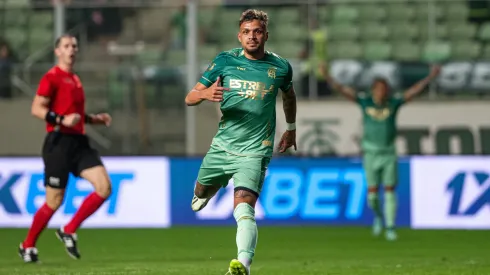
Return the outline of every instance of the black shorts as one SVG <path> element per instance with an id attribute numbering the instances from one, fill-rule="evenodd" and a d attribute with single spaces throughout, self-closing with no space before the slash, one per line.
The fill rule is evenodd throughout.
<path id="1" fill-rule="evenodd" d="M 43 147 L 42 153 L 45 169 L 44 184 L 54 188 L 65 189 L 71 172 L 75 177 L 79 177 L 81 172 L 86 169 L 102 165 L 103 164 L 97 151 L 91 147 L 87 136 L 83 135 L 77 135 L 65 134 L 58 132 L 51 132 L 46 136 Z"/>

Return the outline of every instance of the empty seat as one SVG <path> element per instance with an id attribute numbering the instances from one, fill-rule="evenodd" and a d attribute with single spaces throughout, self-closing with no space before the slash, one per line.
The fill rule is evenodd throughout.
<path id="1" fill-rule="evenodd" d="M 421 50 L 419 45 L 414 43 L 410 41 L 399 41 L 394 43 L 392 47 L 393 51 L 392 58 L 397 61 L 418 61 L 420 58 L 421 54 Z"/>
<path id="2" fill-rule="evenodd" d="M 452 52 L 451 57 L 452 59 L 461 60 L 469 60 L 478 58 L 480 54 L 481 50 L 481 44 L 473 41 L 457 41 L 452 44 Z"/>
<path id="3" fill-rule="evenodd" d="M 364 59 L 371 61 L 375 61 L 384 60 L 390 59 L 392 52 L 392 46 L 389 44 L 385 42 L 381 41 L 371 41 L 364 44 Z"/>
<path id="4" fill-rule="evenodd" d="M 427 43 L 424 47 L 422 57 L 423 61 L 430 62 L 440 62 L 448 60 L 451 56 L 451 47 L 449 43 L 441 41 L 432 41 Z"/>

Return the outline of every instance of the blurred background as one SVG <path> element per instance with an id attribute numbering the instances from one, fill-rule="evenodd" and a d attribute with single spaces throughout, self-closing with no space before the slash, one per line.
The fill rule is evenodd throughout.
<path id="1" fill-rule="evenodd" d="M 442 112 L 458 117 L 457 112 L 474 109 L 470 104 L 484 104 L 490 87 L 490 63 L 485 62 L 490 56 L 490 5 L 488 0 L 357 0 L 307 0 L 303 1 L 253 0 L 62 0 L 1 0 L 0 8 L 0 126 L 6 134 L 0 140 L 0 155 L 38 155 L 43 137 L 42 124 L 30 117 L 29 106 L 40 77 L 54 64 L 53 39 L 61 33 L 68 32 L 78 36 L 80 48 L 77 70 L 84 84 L 89 112 L 109 111 L 114 117 L 114 126 L 108 129 L 89 127 L 88 132 L 97 148 L 105 155 L 201 155 L 205 153 L 216 130 L 219 113 L 215 105 L 204 104 L 198 108 L 185 108 L 184 99 L 186 93 L 217 53 L 239 46 L 236 36 L 239 16 L 247 7 L 266 10 L 270 17 L 270 38 L 267 48 L 290 60 L 294 70 L 295 87 L 300 98 L 298 115 L 300 148 L 298 153 L 309 155 L 356 155 L 358 151 L 356 139 L 360 131 L 349 133 L 348 128 L 359 129 L 360 119 L 355 126 L 341 122 L 352 111 L 357 116 L 359 111 L 332 92 L 319 75 L 317 67 L 321 63 L 327 63 L 335 78 L 360 90 L 366 89 L 375 76 L 388 78 L 394 92 L 400 92 L 426 75 L 431 63 L 443 64 L 443 72 L 437 80 L 413 106 L 442 106 Z M 422 120 L 400 118 L 401 127 L 421 123 L 431 125 L 417 125 L 429 131 L 417 150 L 414 142 L 400 146 L 399 152 L 409 154 L 437 154 L 436 129 L 431 128 L 442 121 L 427 121 L 429 109 L 413 112 Z M 476 120 L 482 119 L 482 113 L 468 119 L 474 125 L 458 125 L 472 128 L 470 134 L 474 144 L 464 144 L 449 152 L 464 153 L 468 146 L 474 146 L 471 153 L 489 152 L 478 141 L 482 131 Z M 282 131 L 283 115 L 278 111 L 278 132 Z M 405 128 L 410 139 L 416 134 Z"/>
<path id="2" fill-rule="evenodd" d="M 488 232 L 458 231 L 448 233 L 401 230 L 401 241 L 392 247 L 371 239 L 366 228 L 339 229 L 295 227 L 272 230 L 263 225 L 316 225 L 371 226 L 373 216 L 366 203 L 366 183 L 358 146 L 363 124 L 359 107 L 334 93 L 319 75 L 318 66 L 326 63 L 334 79 L 365 92 L 375 77 L 387 78 L 393 93 L 399 93 L 427 75 L 431 64 L 441 64 L 441 74 L 416 100 L 402 107 L 398 117 L 399 131 L 396 145 L 399 156 L 397 227 L 421 229 L 490 229 L 490 158 L 484 155 L 490 154 L 490 0 L 92 0 L 0 0 L 0 227 L 25 228 L 0 231 L 0 243 L 13 249 L 0 249 L 0 274 L 10 274 L 16 260 L 13 251 L 44 199 L 43 168 L 40 152 L 45 133 L 44 124 L 30 115 L 31 102 L 41 76 L 54 65 L 53 40 L 67 31 L 78 38 L 80 49 L 76 70 L 85 86 L 87 112 L 110 112 L 114 119 L 110 128 L 88 126 L 87 132 L 105 160 L 113 185 L 113 192 L 107 203 L 83 227 L 149 227 L 198 226 L 198 229 L 177 228 L 163 231 L 84 231 L 84 248 L 91 249 L 97 261 L 85 261 L 112 268 L 115 260 L 102 257 L 120 257 L 118 264 L 123 265 L 131 261 L 141 268 L 177 270 L 175 274 L 202 274 L 202 263 L 216 274 L 234 251 L 233 184 L 229 184 L 198 214 L 189 207 L 199 167 L 215 133 L 220 116 L 218 105 L 205 102 L 196 108 L 185 107 L 184 98 L 217 53 L 239 46 L 236 36 L 240 14 L 247 8 L 265 9 L 270 18 L 267 48 L 288 59 L 294 70 L 294 84 L 298 96 L 297 135 L 298 150 L 272 159 L 256 209 L 256 218 L 261 227 L 260 258 L 262 274 L 324 274 L 329 268 L 338 274 L 400 274 L 401 265 L 413 274 L 427 274 L 438 268 L 454 270 L 454 274 L 490 274 L 488 262 Z M 92 187 L 83 180 L 71 178 L 64 205 L 53 218 L 50 227 L 58 227 L 69 220 Z M 48 237 L 42 247 L 47 253 L 46 259 L 59 258 L 59 271 L 67 274 L 63 256 L 56 254 L 59 245 Z M 286 128 L 281 99 L 277 97 L 277 141 Z M 141 248 L 118 255 L 106 251 L 126 251 L 129 241 Z M 228 225 L 232 227 L 204 229 L 204 225 Z M 161 247 L 168 255 L 162 268 Z M 150 248 L 146 244 L 157 240 L 163 243 Z M 50 274 L 54 265 L 47 264 L 44 270 Z M 200 251 L 193 245 L 207 241 Z M 214 254 L 205 250 L 211 247 L 219 247 Z M 191 272 L 189 262 L 191 258 L 196 268 Z M 296 256 L 283 251 L 297 251 Z"/>

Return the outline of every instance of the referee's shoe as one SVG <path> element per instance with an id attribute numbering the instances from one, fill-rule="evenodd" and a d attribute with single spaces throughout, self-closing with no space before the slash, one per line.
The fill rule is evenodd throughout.
<path id="1" fill-rule="evenodd" d="M 36 248 L 34 247 L 24 248 L 22 244 L 20 244 L 18 251 L 19 256 L 20 256 L 25 263 L 39 263 L 38 254 L 38 252 Z"/>
<path id="2" fill-rule="evenodd" d="M 74 259 L 80 259 L 81 256 L 77 248 L 77 236 L 74 232 L 74 234 L 69 234 L 64 232 L 62 228 L 59 228 L 55 233 L 57 237 L 60 241 L 64 243 L 66 250 L 67 254 Z"/>

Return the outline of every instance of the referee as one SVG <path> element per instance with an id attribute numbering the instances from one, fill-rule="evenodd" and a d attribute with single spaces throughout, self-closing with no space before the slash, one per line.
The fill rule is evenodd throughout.
<path id="1" fill-rule="evenodd" d="M 97 151 L 90 146 L 88 138 L 85 134 L 85 123 L 109 126 L 111 122 L 111 116 L 105 113 L 94 115 L 85 113 L 85 98 L 83 86 L 78 76 L 73 72 L 73 68 L 78 50 L 77 39 L 70 35 L 63 35 L 56 40 L 54 52 L 57 57 L 57 65 L 50 69 L 41 79 L 31 110 L 34 116 L 45 121 L 47 125 L 47 133 L 42 150 L 42 155 L 44 163 L 44 184 L 46 188 L 46 200 L 43 206 L 39 208 L 34 216 L 32 224 L 25 239 L 20 245 L 18 252 L 24 262 L 29 263 L 38 262 L 38 252 L 36 248 L 36 241 L 57 209 L 61 206 L 70 173 L 78 177 L 84 178 L 94 186 L 95 191 L 87 196 L 70 222 L 56 231 L 57 238 L 64 243 L 68 255 L 75 259 L 80 259 L 80 254 L 77 248 L 77 238 L 76 231 L 84 221 L 95 212 L 111 194 L 111 182 Z"/>

